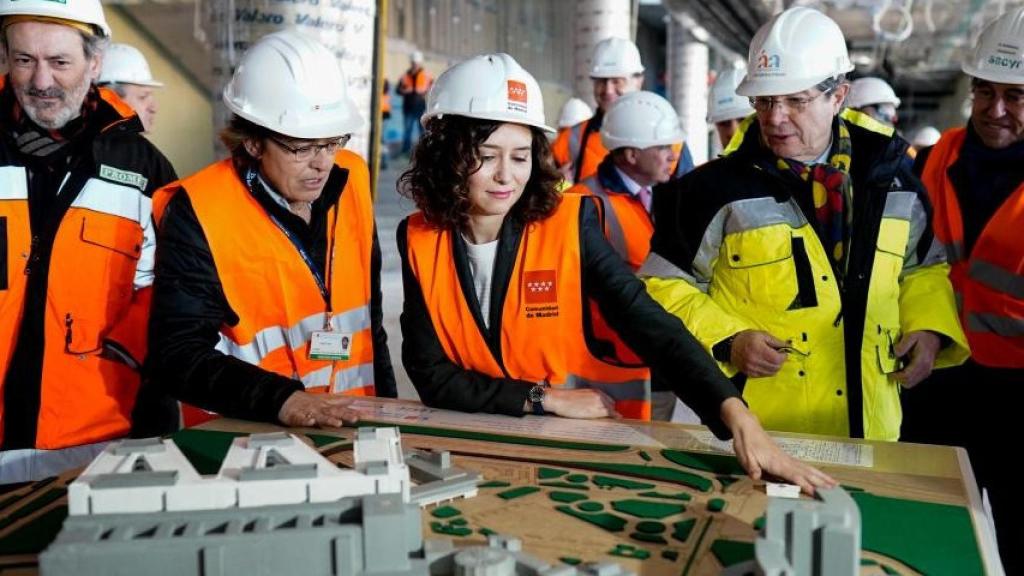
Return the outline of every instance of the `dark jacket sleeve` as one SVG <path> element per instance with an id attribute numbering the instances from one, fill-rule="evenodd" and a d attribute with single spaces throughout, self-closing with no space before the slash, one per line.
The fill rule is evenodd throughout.
<path id="1" fill-rule="evenodd" d="M 301 383 L 267 371 L 215 350 L 221 324 L 235 324 L 239 320 L 227 303 L 207 241 L 186 194 L 179 192 L 169 202 L 159 230 L 153 303 L 149 329 L 150 337 L 149 372 L 154 384 L 173 398 L 231 417 L 274 422 L 283 403 L 294 392 L 304 389 Z"/>
<path id="2" fill-rule="evenodd" d="M 381 279 L 381 272 L 382 258 L 377 231 L 375 226 L 373 237 L 371 257 L 371 301 L 370 305 L 374 360 L 374 380 L 377 397 L 397 398 L 397 385 L 394 370 L 391 362 L 387 335 L 383 322 Z"/>
<path id="3" fill-rule="evenodd" d="M 732 397 L 740 397 L 739 392 L 680 320 L 666 311 L 647 294 L 644 286 L 605 238 L 595 204 L 585 202 L 581 211 L 581 246 L 584 274 L 584 290 L 597 303 L 603 317 L 619 335 L 651 368 L 668 382 L 670 389 L 699 415 L 704 423 L 720 438 L 730 438 L 730 432 L 720 420 L 719 412 L 722 402 Z"/>
<path id="4" fill-rule="evenodd" d="M 478 372 L 464 369 L 451 361 L 445 353 L 436 334 L 422 291 L 409 265 L 407 253 L 407 221 L 402 221 L 397 232 L 397 240 L 402 262 L 404 297 L 403 311 L 401 316 L 403 364 L 423 403 L 429 406 L 471 412 L 487 412 L 521 416 L 532 382 L 505 378 L 494 378 Z M 455 299 L 459 294 L 451 294 Z"/>

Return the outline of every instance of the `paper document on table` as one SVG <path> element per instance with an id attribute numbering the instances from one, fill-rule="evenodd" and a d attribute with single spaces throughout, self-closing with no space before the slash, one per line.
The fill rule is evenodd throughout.
<path id="1" fill-rule="evenodd" d="M 468 413 L 437 409 L 417 404 L 379 402 L 367 399 L 357 399 L 348 406 L 360 413 L 362 419 L 391 423 L 463 429 L 489 433 L 565 439 L 618 445 L 665 447 L 662 443 L 626 424 L 604 420 L 582 420 L 545 416 L 512 417 L 503 415 Z"/>
<path id="2" fill-rule="evenodd" d="M 772 436 L 776 443 L 787 453 L 794 457 L 807 462 L 826 464 L 873 468 L 873 449 L 872 445 L 834 440 L 795 438 Z M 691 432 L 692 437 L 701 445 L 689 446 L 693 448 L 728 453 L 733 453 L 731 441 L 719 441 L 710 431 L 698 430 Z"/>

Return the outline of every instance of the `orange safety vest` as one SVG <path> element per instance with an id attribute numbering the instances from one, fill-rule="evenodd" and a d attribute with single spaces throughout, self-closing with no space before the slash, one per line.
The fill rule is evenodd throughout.
<path id="1" fill-rule="evenodd" d="M 433 80 L 431 75 L 425 69 L 421 68 L 415 73 L 408 71 L 400 78 L 399 94 L 409 94 L 413 92 L 423 95 L 427 94 L 431 86 Z"/>
<path id="2" fill-rule="evenodd" d="M 1024 220 L 1024 183 L 1009 196 L 986 224 L 969 254 L 965 254 L 962 217 L 956 191 L 948 175 L 948 170 L 958 159 L 966 134 L 966 128 L 957 128 L 946 132 L 932 150 L 922 174 L 922 180 L 928 190 L 934 211 L 933 226 L 936 237 L 945 244 L 948 260 L 951 266 L 950 278 L 956 295 L 961 321 L 974 359 L 982 365 L 1009 368 L 1024 368 L 1024 245 L 1021 241 L 1021 224 Z"/>
<path id="3" fill-rule="evenodd" d="M 327 309 L 318 283 L 296 247 L 272 219 L 241 180 L 230 159 L 220 161 L 187 178 L 157 192 L 155 206 L 158 223 L 171 196 L 180 189 L 187 194 L 207 240 L 227 302 L 240 320 L 234 326 L 222 325 L 217 350 L 275 373 L 301 381 L 308 392 L 374 396 L 373 346 L 370 310 L 370 273 L 374 221 L 367 169 L 360 157 L 345 149 L 336 154 L 335 163 L 348 171 L 348 179 L 337 205 L 328 210 L 327 219 L 334 224 L 328 240 L 329 259 L 324 277 L 330 279 L 331 325 L 333 331 L 351 336 L 351 348 L 348 360 L 318 360 L 308 357 L 312 333 L 324 329 Z M 184 425 L 193 425 L 207 418 L 183 406 Z"/>
<path id="4" fill-rule="evenodd" d="M 626 262 L 634 272 L 638 270 L 646 259 L 650 249 L 650 240 L 654 232 L 653 221 L 640 201 L 631 195 L 619 193 L 609 193 L 600 183 L 596 173 L 568 190 L 567 194 L 591 195 L 601 199 L 604 206 L 604 232 L 610 243 L 616 251 Z M 591 300 L 591 313 L 594 336 L 611 343 L 615 350 L 615 360 L 630 365 L 638 365 L 644 363 L 635 352 L 627 346 L 602 317 L 596 303 Z"/>
<path id="5" fill-rule="evenodd" d="M 428 224 L 420 212 L 410 216 L 407 228 L 408 262 L 418 281 L 438 339 L 448 358 L 462 368 L 483 373 L 495 378 L 505 377 L 535 382 L 546 381 L 555 387 L 600 389 L 614 399 L 619 412 L 628 418 L 650 419 L 650 377 L 647 368 L 626 368 L 606 363 L 595 357 L 588 349 L 584 335 L 579 215 L 582 196 L 565 196 L 554 213 L 543 221 L 529 224 L 523 233 L 505 301 L 501 321 L 502 358 L 500 363 L 490 351 L 461 290 L 452 250 L 453 234 L 451 229 L 440 230 Z"/>
<path id="6" fill-rule="evenodd" d="M 142 252 L 143 228 L 151 219 L 151 200 L 138 188 L 93 177 L 86 181 L 62 219 L 53 242 L 50 266 L 33 271 L 48 275 L 46 300 L 49 313 L 45 315 L 40 407 L 37 423 L 35 449 L 59 449 L 125 436 L 130 430 L 130 416 L 140 384 L 137 369 L 104 354 L 104 340 L 113 340 L 140 362 L 145 355 L 146 329 L 151 293 L 149 286 L 136 290 L 133 284 Z M 4 166 L 0 168 L 0 222 L 6 230 L 0 229 L 0 259 L 5 264 L 0 271 L 4 289 L 0 289 L 0 438 L 3 433 L 3 379 L 9 367 L 22 318 L 32 247 L 26 168 L 19 166 Z M 135 114 L 109 91 L 101 90 L 101 97 L 125 118 Z"/>
<path id="7" fill-rule="evenodd" d="M 598 167 L 609 152 L 602 144 L 599 131 L 594 131 L 587 135 L 586 142 L 582 141 L 590 120 L 586 121 L 560 130 L 551 146 L 551 150 L 557 166 L 563 166 L 570 163 L 573 167 L 573 174 L 576 174 L 577 163 L 582 161 L 582 166 L 577 183 L 596 174 Z M 680 165 L 684 143 L 672 144 L 673 151 L 678 158 L 673 166 L 673 178 L 681 176 L 678 172 Z"/>

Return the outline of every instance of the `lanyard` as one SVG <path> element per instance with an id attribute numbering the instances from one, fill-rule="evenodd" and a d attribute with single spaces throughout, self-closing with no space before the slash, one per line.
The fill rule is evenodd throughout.
<path id="1" fill-rule="evenodd" d="M 328 239 L 329 244 L 327 261 L 325 262 L 326 280 L 322 275 L 299 239 L 271 213 L 267 212 L 271 220 L 293 245 L 312 274 L 325 303 L 325 312 L 324 329 L 329 331 L 333 314 L 331 292 L 333 272 L 333 265 L 336 244 L 335 239 L 338 216 L 338 207 L 335 206 L 331 229 Z M 249 169 L 244 178 L 250 190 L 254 195 L 253 185 L 256 178 L 255 170 Z"/>

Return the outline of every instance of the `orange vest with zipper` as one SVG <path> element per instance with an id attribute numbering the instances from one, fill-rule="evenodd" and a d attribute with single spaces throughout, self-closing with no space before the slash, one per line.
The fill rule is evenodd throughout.
<path id="1" fill-rule="evenodd" d="M 616 409 L 625 417 L 650 419 L 650 392 L 649 371 L 644 368 L 625 368 L 606 363 L 593 356 L 585 342 L 579 219 L 582 196 L 565 196 L 554 213 L 542 221 L 529 224 L 523 233 L 505 300 L 501 320 L 502 364 L 498 362 L 488 347 L 461 290 L 452 250 L 453 234 L 450 229 L 439 230 L 427 223 L 420 212 L 409 218 L 407 230 L 408 260 L 421 288 L 438 340 L 450 360 L 465 369 L 479 372 L 496 378 L 505 377 L 537 382 L 547 380 L 553 387 L 600 389 L 616 400 Z"/>
<path id="2" fill-rule="evenodd" d="M 151 199 L 136 187 L 100 179 L 94 174 L 86 181 L 62 219 L 54 239 L 49 268 L 39 267 L 33 273 L 48 274 L 46 301 L 49 313 L 45 315 L 40 402 L 35 445 L 36 449 L 58 449 L 126 436 L 130 427 L 130 416 L 139 385 L 138 369 L 104 355 L 104 340 L 113 340 L 140 363 L 146 353 L 145 327 L 149 311 L 151 288 L 134 289 L 134 280 L 142 253 L 143 229 L 151 217 Z M 29 215 L 27 173 L 23 166 L 1 166 L 0 175 L 0 263 L 0 350 L 0 438 L 3 434 L 3 381 L 13 354 L 22 317 L 32 250 L 32 234 Z M 100 90 L 101 97 L 127 119 L 135 113 L 108 90 Z"/>
<path id="3" fill-rule="evenodd" d="M 309 347 L 313 332 L 323 330 L 326 316 L 326 304 L 314 276 L 294 244 L 274 222 L 239 177 L 229 158 L 157 192 L 155 206 L 158 223 L 171 196 L 179 190 L 187 194 L 208 242 L 226 300 L 239 319 L 235 326 L 222 325 L 217 350 L 270 371 L 303 382 L 307 392 L 374 395 L 373 347 L 370 316 L 370 273 L 374 221 L 366 164 L 352 152 L 343 150 L 336 155 L 335 164 L 348 170 L 348 180 L 337 204 L 327 212 L 330 228 L 327 247 L 329 255 L 324 278 L 330 278 L 331 324 L 333 331 L 351 335 L 350 357 L 346 360 L 317 360 L 309 358 Z"/>
<path id="4" fill-rule="evenodd" d="M 965 254 L 962 216 L 956 190 L 948 175 L 948 170 L 958 159 L 966 134 L 966 128 L 958 128 L 946 132 L 932 150 L 922 174 L 922 180 L 928 190 L 933 207 L 933 224 L 935 236 L 945 244 L 951 270 L 950 277 L 957 299 L 961 322 L 974 359 L 980 364 L 993 367 L 1024 368 L 1024 244 L 1021 240 L 1021 226 L 1024 221 L 1024 184 L 1020 185 L 995 212 L 983 229 L 969 254 Z"/>

